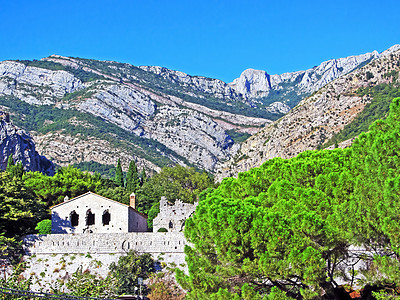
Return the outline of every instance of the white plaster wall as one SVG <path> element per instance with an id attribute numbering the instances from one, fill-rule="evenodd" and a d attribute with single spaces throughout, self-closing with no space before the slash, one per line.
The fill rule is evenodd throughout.
<path id="1" fill-rule="evenodd" d="M 56 206 L 52 210 L 52 233 L 82 233 L 86 231 L 90 231 L 94 233 L 128 232 L 129 207 L 125 205 L 108 199 L 92 193 L 89 193 L 73 199 Z M 90 226 L 86 226 L 86 214 L 89 209 L 95 216 L 95 224 Z M 79 221 L 78 226 L 74 227 L 71 226 L 70 217 L 71 212 L 74 211 L 79 215 Z M 102 225 L 102 215 L 105 210 L 108 210 L 111 216 L 109 225 Z M 146 227 L 143 231 L 147 231 Z"/>

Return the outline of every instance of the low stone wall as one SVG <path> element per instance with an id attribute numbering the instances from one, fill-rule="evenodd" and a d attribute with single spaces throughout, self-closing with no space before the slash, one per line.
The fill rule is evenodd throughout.
<path id="1" fill-rule="evenodd" d="M 186 271 L 187 269 L 185 261 L 184 247 L 187 243 L 184 237 L 183 233 L 167 233 L 136 232 L 134 233 L 83 234 L 61 234 L 39 235 L 29 235 L 25 237 L 24 242 L 25 259 L 29 264 L 29 268 L 25 271 L 25 276 L 34 276 L 40 280 L 34 285 L 37 289 L 56 284 L 57 280 L 67 280 L 79 267 L 84 271 L 88 270 L 92 273 L 96 273 L 104 277 L 108 275 L 109 265 L 113 262 L 117 262 L 120 256 L 124 255 L 131 249 L 141 253 L 150 253 L 155 260 L 169 264 L 173 264 Z"/>

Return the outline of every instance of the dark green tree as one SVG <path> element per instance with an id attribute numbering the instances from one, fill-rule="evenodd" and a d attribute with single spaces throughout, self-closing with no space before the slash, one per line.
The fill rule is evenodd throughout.
<path id="1" fill-rule="evenodd" d="M 193 168 L 177 165 L 174 167 L 164 167 L 160 173 L 156 174 L 145 182 L 141 188 L 138 197 L 138 206 L 140 211 L 148 214 L 149 210 L 155 203 L 159 202 L 162 196 L 165 196 L 169 201 L 174 202 L 177 198 L 187 203 L 193 203 L 197 200 L 200 193 L 207 188 L 213 185 L 213 181 L 207 173 L 203 172 L 198 172 Z"/>
<path id="2" fill-rule="evenodd" d="M 114 180 L 117 185 L 123 187 L 124 187 L 124 178 L 120 160 L 119 158 L 117 163 L 116 170 L 116 171 Z"/>
<path id="3" fill-rule="evenodd" d="M 126 177 L 126 190 L 130 193 L 135 192 L 133 193 L 137 193 L 137 191 L 140 187 L 140 179 L 138 173 L 137 167 L 135 163 L 136 162 L 132 160 L 129 165 L 128 171 Z"/>
<path id="4" fill-rule="evenodd" d="M 12 177 L 16 176 L 17 177 L 21 179 L 24 173 L 24 169 L 22 163 L 15 163 L 12 154 L 10 154 L 10 155 L 8 158 L 6 170 L 10 175 Z"/>
<path id="5" fill-rule="evenodd" d="M 319 151 L 308 151 L 288 160 L 278 158 L 267 161 L 261 167 L 239 174 L 238 178 L 226 178 L 218 188 L 206 194 L 199 204 L 193 217 L 186 221 L 185 236 L 194 247 L 186 246 L 185 250 L 189 271 L 189 277 L 178 271 L 177 276 L 182 287 L 189 291 L 188 299 L 227 298 L 242 299 L 252 295 L 249 299 L 260 297 L 271 299 L 350 299 L 349 293 L 336 283 L 343 280 L 351 287 L 355 285 L 368 285 L 369 297 L 377 294 L 398 296 L 400 284 L 400 228 L 398 214 L 400 203 L 400 98 L 395 98 L 392 104 L 389 116 L 385 121 L 376 121 L 370 128 L 370 132 L 359 136 L 351 148 Z M 364 270 L 352 271 L 352 261 L 361 263 L 371 267 Z M 354 244 L 367 250 L 360 255 L 350 249 Z"/>
<path id="6" fill-rule="evenodd" d="M 143 184 L 147 181 L 147 177 L 146 172 L 144 166 L 141 172 L 140 179 L 140 185 L 143 186 Z"/>
<path id="7" fill-rule="evenodd" d="M 4 232 L 7 237 L 21 236 L 25 234 L 32 233 L 37 223 L 45 217 L 47 213 L 44 203 L 38 200 L 35 196 L 34 192 L 28 187 L 24 183 L 20 178 L 11 176 L 8 172 L 2 172 L 0 175 L 0 232 Z"/>
<path id="8" fill-rule="evenodd" d="M 145 253 L 140 255 L 132 250 L 130 250 L 126 255 L 120 257 L 117 263 L 112 263 L 110 266 L 110 271 L 113 277 L 117 279 L 118 293 L 121 294 L 135 294 L 135 287 L 139 289 L 138 280 L 139 277 L 145 279 L 149 278 L 150 274 L 155 271 L 154 265 L 154 261 L 150 253 Z M 142 293 L 146 294 L 147 291 L 145 285 Z"/>
<path id="9" fill-rule="evenodd" d="M 102 178 L 98 175 L 92 175 L 88 172 L 84 172 L 72 166 L 68 166 L 59 169 L 53 177 L 48 176 L 38 172 L 28 172 L 24 174 L 23 179 L 26 185 L 31 188 L 39 199 L 46 202 L 48 206 L 54 205 L 62 202 L 65 196 L 67 196 L 71 199 L 90 191 L 94 192 L 97 191 L 104 182 Z"/>
<path id="10" fill-rule="evenodd" d="M 8 158 L 7 163 L 6 171 L 9 171 L 15 164 L 13 159 L 13 155 L 11 153 Z"/>

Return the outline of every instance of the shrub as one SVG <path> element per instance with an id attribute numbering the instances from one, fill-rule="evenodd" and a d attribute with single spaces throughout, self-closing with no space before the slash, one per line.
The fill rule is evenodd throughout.
<path id="1" fill-rule="evenodd" d="M 37 230 L 39 234 L 51 234 L 51 220 L 47 219 L 40 221 L 35 228 L 35 230 Z"/>

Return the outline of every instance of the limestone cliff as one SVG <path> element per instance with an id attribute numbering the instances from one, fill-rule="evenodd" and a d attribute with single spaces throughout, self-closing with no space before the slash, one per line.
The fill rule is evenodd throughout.
<path id="1" fill-rule="evenodd" d="M 21 162 L 26 171 L 38 171 L 48 175 L 54 175 L 54 167 L 53 163 L 43 156 L 39 155 L 35 149 L 35 145 L 31 137 L 25 132 L 10 122 L 7 114 L 0 112 L 1 116 L 0 125 L 0 169 L 5 170 L 7 166 L 8 157 L 12 154 L 15 162 Z"/>
<path id="2" fill-rule="evenodd" d="M 101 61 L 52 55 L 39 61 L 0 61 L 0 104 L 15 115 L 15 120 L 25 126 L 39 140 L 38 149 L 62 165 L 92 160 L 97 162 L 115 164 L 119 155 L 127 163 L 133 159 L 142 167 L 158 171 L 161 166 L 177 163 L 194 166 L 214 172 L 218 163 L 233 158 L 239 146 L 230 135 L 242 137 L 256 133 L 263 127 L 287 113 L 300 99 L 342 75 L 382 56 L 397 50 L 396 46 L 381 54 L 374 52 L 325 62 L 309 70 L 270 76 L 265 71 L 245 70 L 241 77 L 230 83 L 200 76 L 194 76 L 160 67 L 138 66 L 110 61 Z"/>
<path id="3" fill-rule="evenodd" d="M 219 165 L 216 177 L 220 180 L 225 177 L 235 176 L 240 172 L 259 166 L 265 161 L 275 157 L 290 158 L 306 150 L 311 150 L 319 148 L 335 134 L 339 132 L 357 116 L 371 100 L 370 95 L 361 96 L 355 92 L 362 87 L 372 87 L 379 84 L 392 82 L 398 75 L 400 68 L 400 51 L 398 46 L 384 53 L 376 60 L 359 69 L 354 71 L 335 80 L 322 88 L 314 94 L 300 102 L 297 106 L 282 118 L 272 123 L 243 143 L 234 158 L 229 161 Z"/>

